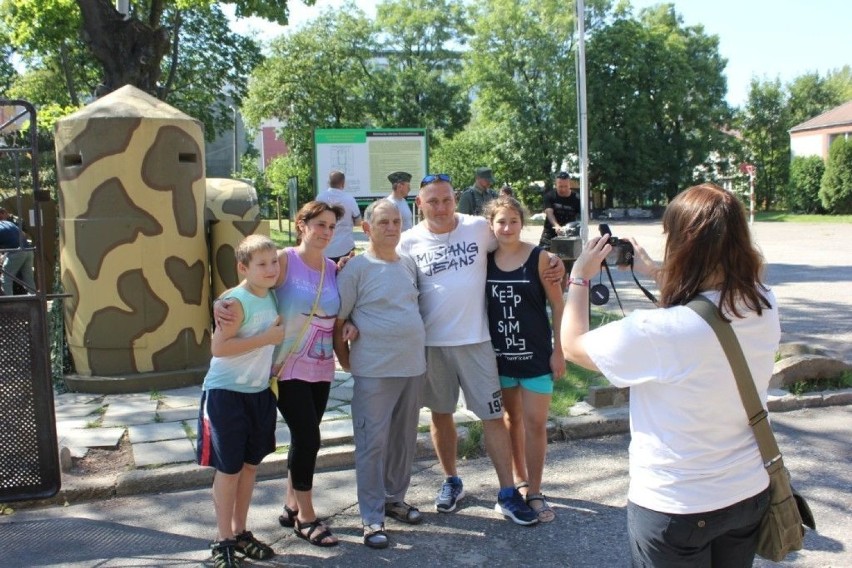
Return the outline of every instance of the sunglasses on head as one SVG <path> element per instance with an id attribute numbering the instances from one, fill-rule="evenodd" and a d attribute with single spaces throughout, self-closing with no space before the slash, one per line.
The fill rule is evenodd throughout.
<path id="1" fill-rule="evenodd" d="M 431 174 L 427 175 L 422 179 L 420 183 L 420 188 L 426 185 L 437 181 L 441 181 L 451 183 L 451 178 L 448 174 L 441 173 L 437 174 Z"/>

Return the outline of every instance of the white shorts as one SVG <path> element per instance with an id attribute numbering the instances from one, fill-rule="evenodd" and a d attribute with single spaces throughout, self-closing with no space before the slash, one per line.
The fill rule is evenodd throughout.
<path id="1" fill-rule="evenodd" d="M 458 346 L 440 347 L 426 346 L 427 372 L 422 394 L 423 405 L 436 413 L 451 414 L 455 412 L 459 397 L 459 388 L 464 394 L 465 406 L 481 420 L 497 419 L 503 417 L 503 405 L 495 355 L 491 342 L 487 341 L 482 343 Z"/>

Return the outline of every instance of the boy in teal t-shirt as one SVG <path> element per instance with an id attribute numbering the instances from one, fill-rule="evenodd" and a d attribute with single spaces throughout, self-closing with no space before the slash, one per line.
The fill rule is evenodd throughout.
<path id="1" fill-rule="evenodd" d="M 236 299 L 233 305 L 237 323 L 217 327 L 213 334 L 211 345 L 213 356 L 203 386 L 198 425 L 197 461 L 201 465 L 214 467 L 213 495 L 217 524 L 217 539 L 212 545 L 215 565 L 225 568 L 238 568 L 242 564 L 235 553 L 261 560 L 274 556 L 273 548 L 257 539 L 246 528 L 249 505 L 255 482 L 257 466 L 264 457 L 275 450 L 276 400 L 268 385 L 274 348 L 284 340 L 284 328 L 279 317 L 274 295 L 271 290 L 280 274 L 276 246 L 269 238 L 253 234 L 242 241 L 236 250 L 237 270 L 244 280 L 223 297 Z"/>

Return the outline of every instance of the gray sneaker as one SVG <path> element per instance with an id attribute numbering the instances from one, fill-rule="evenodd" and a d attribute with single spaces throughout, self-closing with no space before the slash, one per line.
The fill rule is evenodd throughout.
<path id="1" fill-rule="evenodd" d="M 443 513 L 449 513 L 454 511 L 459 500 L 463 498 L 465 494 L 462 480 L 456 476 L 449 476 L 443 484 L 435 500 L 436 510 Z"/>

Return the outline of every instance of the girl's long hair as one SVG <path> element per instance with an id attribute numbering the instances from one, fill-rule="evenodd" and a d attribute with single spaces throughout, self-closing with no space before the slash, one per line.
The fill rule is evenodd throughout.
<path id="1" fill-rule="evenodd" d="M 763 309 L 772 308 L 763 292 L 767 290 L 761 280 L 764 264 L 762 256 L 752 241 L 743 205 L 735 195 L 712 183 L 705 183 L 688 188 L 676 196 L 668 205 L 663 216 L 663 230 L 666 235 L 665 257 L 662 268 L 660 305 L 665 307 L 686 304 L 702 290 L 702 285 L 709 281 L 719 284 L 721 293 L 720 302 L 721 313 L 729 313 L 742 318 L 741 308 L 761 314 Z"/>

